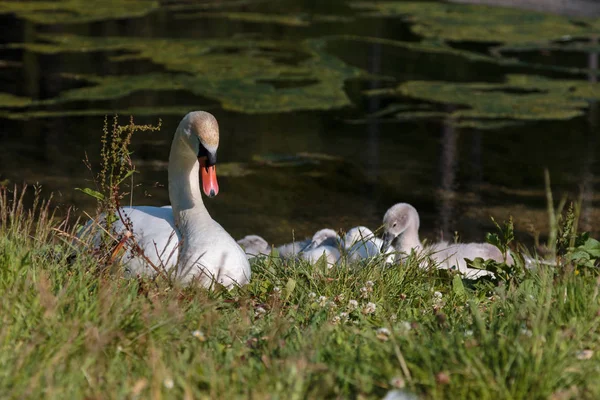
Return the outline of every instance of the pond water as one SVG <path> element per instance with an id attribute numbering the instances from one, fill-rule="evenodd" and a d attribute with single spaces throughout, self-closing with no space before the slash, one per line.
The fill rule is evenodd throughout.
<path id="1" fill-rule="evenodd" d="M 277 244 L 308 235 L 321 228 L 347 229 L 358 224 L 378 228 L 386 208 L 399 201 L 411 202 L 420 212 L 423 237 L 451 239 L 457 231 L 462 240 L 483 240 L 485 232 L 493 229 L 490 216 L 502 221 L 513 215 L 520 237 L 528 240 L 533 232 L 548 232 L 543 170 L 549 169 L 555 198 L 582 199 L 582 228 L 600 234 L 598 186 L 600 167 L 597 157 L 600 89 L 597 85 L 600 20 L 481 6 L 419 2 L 275 1 L 163 2 L 136 0 L 119 7 L 109 2 L 1 2 L 0 7 L 0 124 L 0 181 L 38 183 L 63 207 L 73 205 L 81 212 L 95 210 L 95 200 L 74 189 L 94 186 L 82 160 L 87 156 L 97 169 L 104 115 L 121 114 L 123 124 L 134 114 L 136 123 L 163 123 L 161 132 L 136 133 L 131 146 L 137 169 L 134 204 L 168 205 L 166 163 L 173 131 L 186 111 L 202 109 L 212 112 L 220 122 L 219 175 L 221 194 L 204 202 L 211 213 L 235 238 L 257 233 Z"/>

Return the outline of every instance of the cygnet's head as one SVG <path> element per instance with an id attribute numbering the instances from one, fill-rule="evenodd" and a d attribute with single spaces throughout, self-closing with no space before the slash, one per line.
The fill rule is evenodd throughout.
<path id="1" fill-rule="evenodd" d="M 212 114 L 202 111 L 195 111 L 187 114 L 179 124 L 178 131 L 181 136 L 197 158 L 200 166 L 203 190 L 206 196 L 213 197 L 217 195 L 219 190 L 216 174 L 216 169 L 217 151 L 219 143 L 219 129 L 218 122 Z"/>
<path id="2" fill-rule="evenodd" d="M 407 203 L 398 203 L 388 209 L 384 216 L 383 221 L 384 232 L 383 239 L 383 244 L 381 250 L 383 252 L 387 251 L 387 250 L 394 240 L 399 237 L 409 229 L 409 228 L 418 231 L 420 223 L 417 210 L 411 205 Z"/>
<path id="3" fill-rule="evenodd" d="M 260 236 L 256 235 L 248 235 L 236 242 L 248 253 L 252 254 L 261 253 L 265 253 L 265 254 L 269 252 L 269 244 L 265 239 Z"/>
<path id="4" fill-rule="evenodd" d="M 344 240 L 344 247 L 349 250 L 354 244 L 368 240 L 374 239 L 374 234 L 369 228 L 362 226 L 357 226 L 359 227 L 354 227 L 349 230 L 345 235 Z"/>
<path id="5" fill-rule="evenodd" d="M 337 248 L 340 242 L 340 238 L 338 234 L 333 229 L 329 229 L 325 228 L 318 231 L 314 234 L 310 243 L 303 249 L 300 251 L 308 251 L 316 248 L 320 246 L 329 246 Z"/>

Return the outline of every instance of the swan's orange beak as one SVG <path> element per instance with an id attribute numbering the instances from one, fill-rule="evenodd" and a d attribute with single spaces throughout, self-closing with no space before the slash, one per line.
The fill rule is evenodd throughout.
<path id="1" fill-rule="evenodd" d="M 216 166 L 214 165 L 207 166 L 207 157 L 199 157 L 198 160 L 200 164 L 202 187 L 205 195 L 211 198 L 218 194 L 219 190 L 216 173 Z"/>

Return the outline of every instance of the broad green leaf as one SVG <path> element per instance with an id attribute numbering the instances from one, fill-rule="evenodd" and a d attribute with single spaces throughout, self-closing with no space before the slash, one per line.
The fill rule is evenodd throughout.
<path id="1" fill-rule="evenodd" d="M 454 295 L 461 299 L 462 300 L 466 299 L 467 294 L 461 278 L 459 275 L 455 275 L 452 282 L 452 288 Z"/>
<path id="2" fill-rule="evenodd" d="M 84 193 L 99 200 L 104 200 L 105 198 L 105 196 L 101 193 L 92 189 L 88 188 L 76 188 L 74 189 Z"/>

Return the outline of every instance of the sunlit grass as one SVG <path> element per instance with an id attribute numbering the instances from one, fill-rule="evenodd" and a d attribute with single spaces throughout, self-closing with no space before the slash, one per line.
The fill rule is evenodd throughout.
<path id="1" fill-rule="evenodd" d="M 380 398 L 396 386 L 425 398 L 597 398 L 600 394 L 598 353 L 600 312 L 599 284 L 595 267 L 542 267 L 521 273 L 518 278 L 500 285 L 490 281 L 472 282 L 442 271 L 420 269 L 414 256 L 405 264 L 386 269 L 379 263 L 334 267 L 266 258 L 254 261 L 251 284 L 230 292 L 174 287 L 161 280 L 125 280 L 117 273 L 100 273 L 97 257 L 85 251 L 75 254 L 66 229 L 41 204 L 31 211 L 24 210 L 18 198 L 3 188 L 0 206 L 0 392 L 12 398 L 357 398 Z"/>

